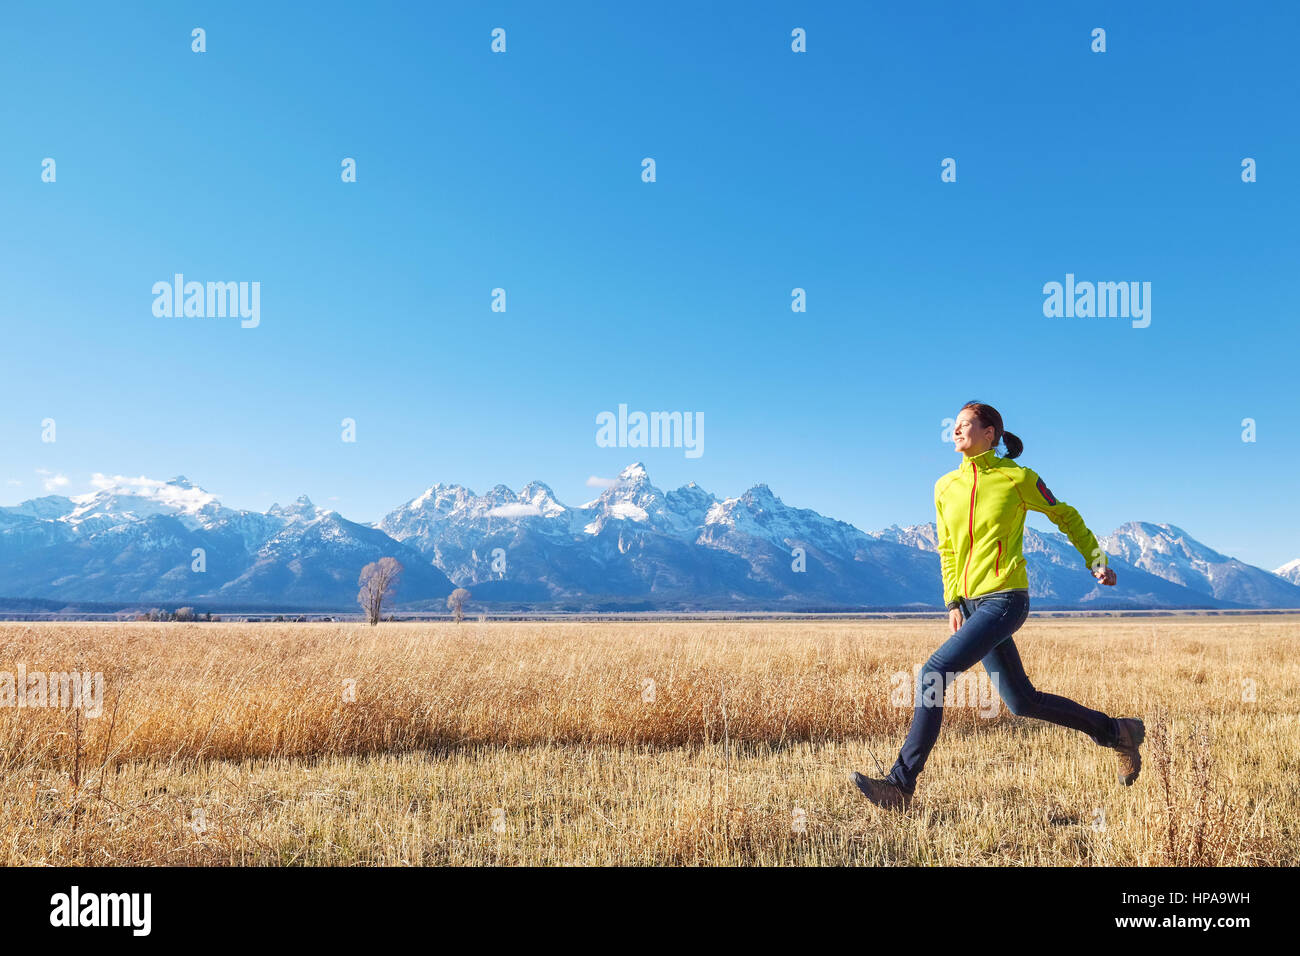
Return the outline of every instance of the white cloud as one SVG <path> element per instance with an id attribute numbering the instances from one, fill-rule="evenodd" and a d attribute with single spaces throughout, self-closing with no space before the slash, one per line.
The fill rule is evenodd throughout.
<path id="1" fill-rule="evenodd" d="M 144 476 L 134 477 L 93 473 L 89 483 L 99 491 L 112 490 L 118 494 L 133 495 L 184 511 L 192 513 L 211 503 L 219 501 L 219 497 L 196 487 L 184 487 Z M 89 500 L 94 497 L 94 493 L 80 497 Z"/>
<path id="2" fill-rule="evenodd" d="M 615 478 L 604 478 L 592 475 L 586 481 L 586 487 L 607 488 L 613 487 L 619 484 L 619 480 Z"/>
<path id="3" fill-rule="evenodd" d="M 530 516 L 540 516 L 542 512 L 538 505 L 520 502 L 501 505 L 488 510 L 487 515 L 511 518 Z"/>
<path id="4" fill-rule="evenodd" d="M 61 473 L 57 474 L 45 469 L 36 469 L 36 474 L 42 477 L 44 489 L 48 492 L 53 492 L 69 484 L 69 479 Z"/>

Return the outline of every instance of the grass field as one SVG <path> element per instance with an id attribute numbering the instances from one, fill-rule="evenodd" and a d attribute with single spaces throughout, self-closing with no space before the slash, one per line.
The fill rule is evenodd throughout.
<path id="1" fill-rule="evenodd" d="M 1131 789 L 1116 782 L 1114 753 L 1065 728 L 969 706 L 946 708 L 943 730 L 907 815 L 873 808 L 845 779 L 853 768 L 877 775 L 870 750 L 889 768 L 910 722 L 911 706 L 891 703 L 891 675 L 911 670 L 947 637 L 943 621 L 380 624 L 0 624 L 0 670 L 103 672 L 103 713 L 93 720 L 74 708 L 0 706 L 0 864 L 494 865 L 761 865 L 1294 864 L 1300 856 L 1300 616 L 1030 619 L 1015 637 L 1034 685 L 1117 716 L 1143 716 L 1148 730 L 1142 775 Z"/>

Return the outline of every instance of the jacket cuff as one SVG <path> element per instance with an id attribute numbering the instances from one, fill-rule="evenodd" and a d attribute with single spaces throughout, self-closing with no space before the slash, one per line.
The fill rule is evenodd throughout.
<path id="1" fill-rule="evenodd" d="M 946 606 L 949 611 L 960 608 L 962 603 L 958 600 L 954 600 L 948 602 Z"/>

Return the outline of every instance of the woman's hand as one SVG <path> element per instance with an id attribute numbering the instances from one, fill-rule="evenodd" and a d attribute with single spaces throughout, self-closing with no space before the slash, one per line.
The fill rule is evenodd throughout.
<path id="1" fill-rule="evenodd" d="M 1116 573 L 1108 566 L 1105 567 L 1093 569 L 1092 573 L 1103 585 L 1112 586 L 1116 585 Z"/>
<path id="2" fill-rule="evenodd" d="M 951 631 L 955 633 L 961 626 L 963 622 L 963 616 L 960 608 L 953 608 L 950 612 L 950 623 Z"/>

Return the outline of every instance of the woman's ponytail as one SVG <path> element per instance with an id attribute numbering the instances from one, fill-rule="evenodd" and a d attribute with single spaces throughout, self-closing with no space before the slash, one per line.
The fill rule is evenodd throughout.
<path id="1" fill-rule="evenodd" d="M 1002 436 L 1002 441 L 1006 449 L 1006 453 L 1003 457 L 1010 459 L 1016 459 L 1023 451 L 1023 443 L 1019 437 L 1008 431 L 1003 431 Z"/>

